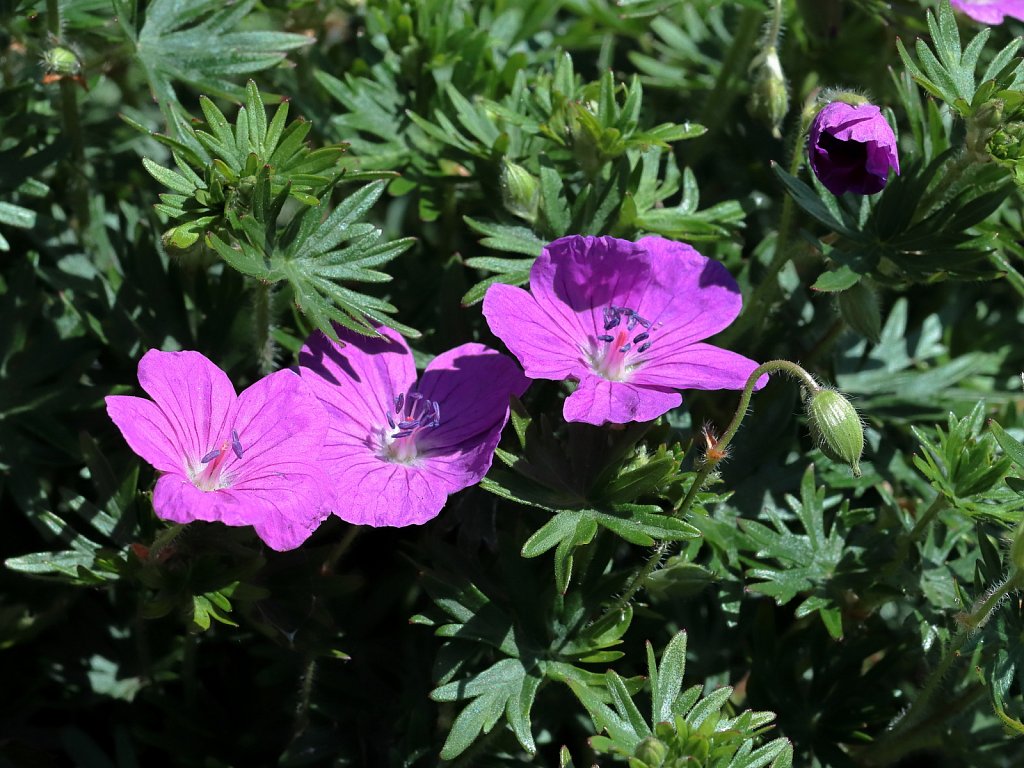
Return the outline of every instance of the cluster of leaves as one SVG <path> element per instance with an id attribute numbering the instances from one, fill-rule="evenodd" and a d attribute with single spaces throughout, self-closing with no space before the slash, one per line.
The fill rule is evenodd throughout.
<path id="1" fill-rule="evenodd" d="M 282 103 L 268 122 L 265 106 L 253 80 L 248 82 L 245 105 L 239 109 L 234 128 L 209 98 L 199 99 L 206 121 L 198 126 L 177 120 L 177 138 L 159 135 L 155 137 L 171 149 L 177 172 L 144 158 L 145 169 L 172 192 L 162 194 L 158 210 L 179 223 L 164 233 L 163 242 L 174 249 L 191 249 L 200 238 L 230 266 L 265 285 L 286 282 L 296 305 L 322 332 L 336 339 L 334 322 L 365 333 L 373 332 L 373 322 L 392 325 L 403 333 L 415 335 L 415 331 L 389 317 L 397 309 L 386 301 L 345 288 L 345 282 L 377 283 L 391 279 L 377 269 L 408 249 L 414 243 L 410 237 L 391 242 L 383 239 L 381 229 L 359 221 L 383 193 L 384 181 L 376 181 L 357 190 L 330 212 L 330 191 L 340 182 L 361 181 L 381 174 L 357 172 L 347 174 L 340 164 L 344 146 L 330 146 L 313 150 L 303 143 L 312 126 L 299 120 L 286 125 L 289 104 Z M 289 200 L 304 206 L 282 227 L 282 214 Z"/>

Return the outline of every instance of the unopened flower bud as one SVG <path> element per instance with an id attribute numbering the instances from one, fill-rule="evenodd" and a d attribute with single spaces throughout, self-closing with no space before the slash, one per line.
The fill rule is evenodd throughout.
<path id="1" fill-rule="evenodd" d="M 63 76 L 75 76 L 81 72 L 82 66 L 77 54 L 71 49 L 61 46 L 54 46 L 43 53 L 43 65 L 48 73 Z"/>
<path id="2" fill-rule="evenodd" d="M 766 48 L 752 60 L 749 70 L 753 82 L 747 106 L 748 112 L 771 128 L 773 136 L 777 138 L 781 136 L 780 127 L 789 109 L 789 96 L 788 85 L 783 72 L 776 47 L 773 45 Z"/>
<path id="3" fill-rule="evenodd" d="M 980 105 L 966 121 L 965 147 L 975 161 L 985 161 L 989 159 L 989 143 L 1003 124 L 1005 101 L 998 99 L 992 99 Z"/>
<path id="4" fill-rule="evenodd" d="M 881 315 L 876 292 L 862 280 L 838 294 L 837 299 L 838 309 L 843 320 L 856 332 L 873 342 L 878 342 L 881 326 Z"/>
<path id="5" fill-rule="evenodd" d="M 890 170 L 900 173 L 895 134 L 878 107 L 865 101 L 861 96 L 847 92 L 830 92 L 827 97 L 834 99 L 820 110 L 810 125 L 807 146 L 811 169 L 824 186 L 833 194 L 840 195 L 849 192 L 861 195 L 875 194 L 885 188 Z"/>
<path id="6" fill-rule="evenodd" d="M 539 198 L 539 182 L 523 167 L 506 160 L 503 166 L 500 181 L 501 192 L 504 206 L 511 214 L 533 223 L 536 217 Z"/>
<path id="7" fill-rule="evenodd" d="M 634 753 L 634 757 L 640 761 L 647 768 L 661 768 L 669 752 L 669 748 L 665 743 L 653 736 L 648 736 L 639 743 L 635 749 Z"/>
<path id="8" fill-rule="evenodd" d="M 860 418 L 852 404 L 838 391 L 826 388 L 821 388 L 805 397 L 805 407 L 812 431 L 823 453 L 834 460 L 851 465 L 854 476 L 860 476 L 859 460 L 864 448 L 864 437 L 863 428 Z"/>

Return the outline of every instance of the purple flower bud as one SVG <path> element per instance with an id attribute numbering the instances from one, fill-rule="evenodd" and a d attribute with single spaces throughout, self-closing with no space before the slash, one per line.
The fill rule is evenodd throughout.
<path id="1" fill-rule="evenodd" d="M 870 104 L 852 105 L 836 100 L 823 108 L 814 119 L 809 129 L 808 152 L 811 169 L 829 191 L 837 195 L 849 192 L 863 195 L 877 193 L 885 187 L 890 168 L 899 174 L 899 163 L 894 133 L 877 106 Z"/>

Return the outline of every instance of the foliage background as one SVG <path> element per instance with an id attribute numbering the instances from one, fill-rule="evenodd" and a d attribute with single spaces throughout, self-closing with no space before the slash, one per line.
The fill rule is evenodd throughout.
<path id="1" fill-rule="evenodd" d="M 952 15 L 929 29 L 923 2 L 783 1 L 779 51 L 792 96 L 781 138 L 747 108 L 773 5 L 759 0 L 369 0 L 365 2 L 157 0 L 0 0 L 0 556 L 0 766 L 436 765 L 443 754 L 461 765 L 585 765 L 625 758 L 651 725 L 677 705 L 691 720 L 669 729 L 694 765 L 1011 766 L 1022 760 L 1021 604 L 1014 598 L 1020 555 L 1010 541 L 1021 520 L 1021 312 L 1020 80 L 1012 20 L 962 57 Z M 102 410 L 105 394 L 134 392 L 136 361 L 147 348 L 198 349 L 225 368 L 239 389 L 269 370 L 289 365 L 310 329 L 382 317 L 411 336 L 422 359 L 472 338 L 492 343 L 478 307 L 488 280 L 522 282 L 541 244 L 566 233 L 657 234 L 691 242 L 737 275 L 746 299 L 744 315 L 717 342 L 757 359 L 789 358 L 850 394 L 865 418 L 868 450 L 859 479 L 817 450 L 800 416 L 799 388 L 780 378 L 756 397 L 718 484 L 698 495 L 684 526 L 664 522 L 692 484 L 707 420 L 721 430 L 736 407 L 736 393 L 687 393 L 683 408 L 646 430 L 602 431 L 559 423 L 561 386 L 535 382 L 488 482 L 454 497 L 439 519 L 418 529 L 354 529 L 333 518 L 299 551 L 265 552 L 249 531 L 207 525 L 171 532 L 151 515 L 152 472 L 131 455 Z M 837 201 L 799 172 L 801 112 L 818 87 L 851 86 L 890 110 L 900 131 L 903 172 L 875 202 Z M 695 713 L 673 698 L 680 677 L 710 703 Z M 674 556 L 639 585 L 632 578 L 652 554 Z M 599 513 L 626 522 L 585 537 Z M 301 125 L 274 128 L 281 99 Z M 664 688 L 659 694 L 645 644 L 657 651 Z M 921 36 L 938 52 L 934 62 L 910 43 Z M 977 26 L 959 18 L 965 48 Z"/>

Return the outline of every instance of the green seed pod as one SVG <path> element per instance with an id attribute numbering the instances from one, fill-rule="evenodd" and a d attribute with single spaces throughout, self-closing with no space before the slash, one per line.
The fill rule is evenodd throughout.
<path id="1" fill-rule="evenodd" d="M 881 315 L 876 292 L 862 280 L 853 286 L 837 294 L 838 309 L 843 320 L 855 331 L 871 341 L 876 343 L 879 339 L 881 324 Z"/>
<path id="2" fill-rule="evenodd" d="M 669 750 L 668 746 L 663 742 L 653 736 L 648 736 L 639 743 L 635 749 L 634 753 L 634 757 L 641 761 L 647 768 L 661 768 L 668 754 Z"/>
<path id="3" fill-rule="evenodd" d="M 813 435 L 818 440 L 821 450 L 832 459 L 850 465 L 855 476 L 860 476 L 859 460 L 864 448 L 864 437 L 863 428 L 860 418 L 852 404 L 838 391 L 822 387 L 805 398 L 805 407 Z"/>
<path id="4" fill-rule="evenodd" d="M 63 76 L 74 76 L 79 74 L 82 68 L 81 63 L 75 52 L 68 48 L 60 46 L 55 46 L 43 53 L 43 65 L 48 73 Z"/>
<path id="5" fill-rule="evenodd" d="M 504 206 L 509 212 L 518 217 L 531 222 L 535 221 L 539 199 L 539 181 L 522 167 L 506 160 L 503 166 L 500 181 L 501 192 Z"/>
<path id="6" fill-rule="evenodd" d="M 748 112 L 771 128 L 773 136 L 781 138 L 780 128 L 789 110 L 789 91 L 787 82 L 783 72 L 776 47 L 772 45 L 767 47 L 753 59 L 748 71 L 754 80 L 747 105 Z"/>

